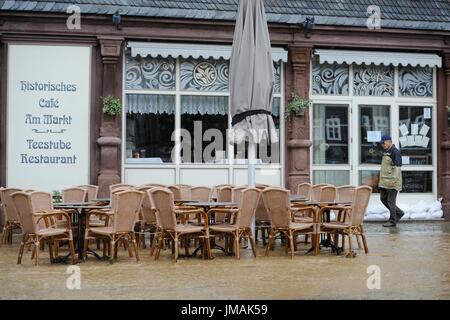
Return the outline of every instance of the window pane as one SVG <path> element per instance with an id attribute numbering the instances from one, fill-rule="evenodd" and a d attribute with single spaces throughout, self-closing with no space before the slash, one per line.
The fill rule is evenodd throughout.
<path id="1" fill-rule="evenodd" d="M 226 132 L 228 125 L 228 97 L 200 96 L 181 96 L 181 128 L 184 129 L 181 133 L 181 161 L 185 163 L 193 162 L 198 163 L 206 162 L 211 163 L 225 163 L 226 155 Z"/>
<path id="2" fill-rule="evenodd" d="M 280 142 L 273 143 L 266 140 L 263 140 L 257 147 L 257 163 L 280 163 Z M 248 155 L 248 142 L 243 142 L 240 144 L 234 144 L 234 155 L 235 163 L 240 164 L 247 163 Z M 277 130 L 278 140 L 281 139 L 279 130 L 280 128 L 280 115 L 281 99 L 278 97 L 274 97 L 272 107 L 272 118 L 274 122 L 275 127 Z"/>
<path id="3" fill-rule="evenodd" d="M 282 64 L 279 62 L 274 62 L 274 93 L 280 93 L 281 91 L 281 70 Z"/>
<path id="4" fill-rule="evenodd" d="M 360 96 L 393 96 L 394 92 L 394 67 L 378 66 L 354 65 L 354 94 Z"/>
<path id="5" fill-rule="evenodd" d="M 349 146 L 348 131 L 348 105 L 335 105 L 315 104 L 313 108 L 313 164 L 348 164 L 348 150 Z"/>
<path id="6" fill-rule="evenodd" d="M 433 69 L 429 67 L 414 67 L 409 66 L 405 67 L 399 67 L 399 96 L 410 96 L 431 97 L 433 93 Z"/>
<path id="7" fill-rule="evenodd" d="M 174 143 L 171 139 L 175 126 L 175 96 L 169 95 L 142 95 L 128 94 L 126 97 L 126 106 L 127 110 L 126 119 L 126 158 L 146 158 L 137 160 L 130 160 L 127 162 L 140 162 L 151 163 L 172 162 L 171 153 L 174 147 Z"/>
<path id="8" fill-rule="evenodd" d="M 125 89 L 143 89 L 166 90 L 175 90 L 175 68 L 176 60 L 170 57 L 166 58 L 157 57 L 156 59 L 149 56 L 144 58 L 140 57 L 131 57 L 128 53 L 126 57 L 125 76 Z"/>
<path id="9" fill-rule="evenodd" d="M 404 193 L 432 193 L 432 171 L 402 171 L 403 188 L 402 191 Z"/>
<path id="10" fill-rule="evenodd" d="M 380 139 L 382 135 L 390 135 L 390 121 L 389 106 L 369 105 L 360 105 L 360 140 L 361 144 L 360 155 L 360 162 L 363 164 L 381 164 L 382 150 L 379 141 L 372 141 L 373 135 L 378 136 Z"/>
<path id="11" fill-rule="evenodd" d="M 336 186 L 347 185 L 349 184 L 349 171 L 337 170 L 332 171 L 324 170 L 314 170 L 313 173 L 313 184 L 323 183 L 327 183 L 332 184 Z"/>
<path id="12" fill-rule="evenodd" d="M 367 185 L 372 187 L 373 194 L 374 193 L 378 193 L 380 192 L 378 187 L 379 177 L 379 171 L 369 170 L 362 170 L 364 171 L 360 171 L 359 177 L 360 183 L 360 185 Z"/>
<path id="13" fill-rule="evenodd" d="M 343 95 L 349 95 L 349 70 L 348 65 L 330 64 L 325 63 L 320 65 L 316 59 L 313 63 L 312 88 L 313 94 Z"/>
<path id="14" fill-rule="evenodd" d="M 211 59 L 196 59 L 190 58 L 181 60 L 180 74 L 181 88 L 182 90 L 197 91 L 203 91 L 224 92 L 228 91 L 228 82 L 229 64 L 228 60 L 221 59 L 217 60 Z"/>
<path id="15" fill-rule="evenodd" d="M 406 156 L 409 157 L 409 164 L 414 165 L 432 165 L 432 107 L 408 106 L 400 106 L 400 112 L 399 117 L 400 121 L 399 126 L 399 139 L 402 156 Z"/>

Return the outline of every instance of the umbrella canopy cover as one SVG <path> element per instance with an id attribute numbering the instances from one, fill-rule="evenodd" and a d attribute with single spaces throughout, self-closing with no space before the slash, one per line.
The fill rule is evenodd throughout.
<path id="1" fill-rule="evenodd" d="M 266 139 L 273 143 L 278 141 L 278 135 L 271 115 L 273 94 L 274 76 L 274 70 L 271 52 L 271 47 L 263 0 L 241 0 L 239 7 L 233 41 L 229 73 L 230 101 L 230 110 L 232 118 L 233 134 L 231 141 L 238 143 L 247 140 L 256 143 Z"/>

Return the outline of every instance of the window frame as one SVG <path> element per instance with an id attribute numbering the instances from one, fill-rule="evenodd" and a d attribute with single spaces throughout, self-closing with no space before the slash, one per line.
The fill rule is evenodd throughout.
<path id="1" fill-rule="evenodd" d="M 175 95 L 175 161 L 171 162 L 158 164 L 130 163 L 126 163 L 126 130 L 122 130 L 121 171 L 122 177 L 125 177 L 127 169 L 170 169 L 174 170 L 175 176 L 175 183 L 179 183 L 182 169 L 227 169 L 229 181 L 234 181 L 235 170 L 247 169 L 247 164 L 234 164 L 234 146 L 225 140 L 226 153 L 229 160 L 229 164 L 203 163 L 181 163 L 180 151 L 181 107 L 181 96 L 224 96 L 229 97 L 229 91 L 207 91 L 181 90 L 181 62 L 183 58 L 179 56 L 175 58 L 175 75 L 176 79 L 175 90 L 134 89 L 126 89 L 126 56 L 129 52 L 125 51 L 123 55 L 122 82 L 123 83 L 122 94 L 123 108 L 125 108 L 126 94 L 155 94 Z M 280 156 L 279 163 L 267 164 L 257 164 L 256 169 L 267 169 L 269 173 L 272 170 L 278 170 L 280 177 L 280 185 L 284 185 L 285 177 L 285 126 L 284 115 L 285 93 L 285 67 L 286 63 L 280 60 L 279 63 L 281 68 L 280 73 L 280 93 L 274 91 L 273 98 L 280 98 L 280 109 L 279 113 L 280 121 L 279 135 L 280 143 Z M 122 128 L 126 128 L 126 112 L 122 112 Z M 230 112 L 228 112 L 228 128 L 231 128 L 232 117 Z"/>
<path id="2" fill-rule="evenodd" d="M 314 165 L 313 158 L 313 152 L 310 152 L 310 175 L 312 180 L 314 170 L 350 170 L 350 175 L 349 180 L 351 185 L 359 185 L 359 179 L 360 171 L 379 171 L 381 166 L 376 164 L 360 164 L 360 130 L 359 126 L 360 118 L 360 105 L 390 105 L 390 120 L 391 136 L 395 145 L 399 147 L 399 106 L 415 106 L 430 107 L 432 110 L 432 134 L 432 165 L 406 165 L 402 167 L 402 171 L 432 171 L 432 192 L 424 194 L 422 193 L 402 193 L 401 196 L 406 199 L 414 199 L 418 194 L 435 200 L 437 193 L 437 132 L 436 128 L 437 124 L 437 72 L 436 67 L 433 67 L 433 93 L 431 97 L 404 96 L 400 96 L 399 91 L 399 66 L 394 66 L 394 95 L 390 97 L 388 96 L 358 96 L 354 95 L 353 79 L 354 75 L 354 63 L 349 66 L 349 92 L 348 96 L 340 95 L 313 94 L 312 87 L 310 84 L 309 93 L 312 107 L 316 104 L 348 104 L 349 108 L 349 128 L 350 132 L 349 151 L 349 165 Z M 310 117 L 310 137 L 313 137 L 313 117 Z M 310 83 L 312 84 L 312 77 L 313 59 L 310 60 Z M 377 193 L 371 197 L 380 197 Z"/>

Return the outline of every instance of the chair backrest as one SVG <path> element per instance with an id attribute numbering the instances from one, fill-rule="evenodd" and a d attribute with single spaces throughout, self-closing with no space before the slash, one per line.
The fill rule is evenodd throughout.
<path id="1" fill-rule="evenodd" d="M 139 191 L 141 191 L 145 193 L 142 203 L 140 220 L 141 219 L 148 223 L 155 223 L 156 219 L 155 210 L 149 195 L 148 195 L 147 191 L 152 189 L 156 187 L 148 186 L 142 186 L 137 188 L 135 188 Z"/>
<path id="2" fill-rule="evenodd" d="M 262 196 L 270 218 L 272 226 L 278 228 L 285 228 L 289 227 L 291 221 L 290 202 L 289 200 L 290 192 L 289 190 L 278 188 L 267 188 L 262 191 Z"/>
<path id="3" fill-rule="evenodd" d="M 336 201 L 343 202 L 352 202 L 354 198 L 354 195 L 356 191 L 356 187 L 355 186 L 347 185 L 343 185 L 345 186 L 341 186 L 337 187 L 337 190 Z"/>
<path id="4" fill-rule="evenodd" d="M 166 188 L 167 186 L 162 184 L 152 183 L 148 184 L 144 184 L 136 187 L 136 189 L 138 189 L 144 187 L 159 187 Z"/>
<path id="5" fill-rule="evenodd" d="M 99 187 L 95 185 L 81 185 L 76 187 L 81 188 L 87 190 L 87 196 L 86 201 L 93 201 L 93 200 L 98 198 L 98 191 Z"/>
<path id="6" fill-rule="evenodd" d="M 180 189 L 178 186 L 172 185 L 170 186 L 168 186 L 167 189 L 169 189 L 173 194 L 174 200 L 184 200 L 186 199 L 182 199 L 181 187 Z"/>
<path id="7" fill-rule="evenodd" d="M 241 202 L 242 196 L 242 191 L 248 188 L 248 186 L 240 186 L 236 187 L 233 187 L 232 192 L 232 197 L 231 201 L 234 203 L 236 203 L 236 206 L 239 207 Z"/>
<path id="8" fill-rule="evenodd" d="M 52 196 L 50 193 L 37 191 L 33 192 L 24 192 L 20 191 L 12 194 L 11 196 L 18 213 L 19 218 L 23 232 L 28 233 L 35 233 L 39 230 L 47 227 L 44 219 L 40 219 L 38 222 L 33 216 L 33 212 L 52 211 L 53 209 L 52 200 Z"/>
<path id="9" fill-rule="evenodd" d="M 321 188 L 325 186 L 328 186 L 328 184 L 323 183 L 321 184 L 312 185 L 311 189 L 310 198 L 311 201 L 319 201 L 320 199 Z"/>
<path id="10" fill-rule="evenodd" d="M 297 187 L 296 191 L 297 195 L 298 195 L 305 198 L 306 199 L 310 199 L 311 195 L 312 185 L 309 183 L 300 183 Z"/>
<path id="11" fill-rule="evenodd" d="M 190 190 L 191 194 L 191 200 L 202 201 L 208 201 L 210 200 L 211 188 L 207 187 L 200 186 L 196 187 L 192 187 Z"/>
<path id="12" fill-rule="evenodd" d="M 190 200 L 191 198 L 191 190 L 192 186 L 184 184 L 176 184 L 175 186 L 179 188 L 180 192 L 180 199 L 185 199 Z"/>
<path id="13" fill-rule="evenodd" d="M 174 195 L 172 191 L 168 189 L 164 188 L 159 188 L 157 187 L 147 191 L 155 207 L 156 211 L 157 224 L 164 229 L 169 230 L 174 230 L 176 225 L 176 219 L 174 209 Z"/>
<path id="14" fill-rule="evenodd" d="M 224 186 L 217 189 L 217 201 L 220 202 L 231 202 L 232 198 L 232 186 Z"/>
<path id="15" fill-rule="evenodd" d="M 241 199 L 240 204 L 238 208 L 238 213 L 236 219 L 236 225 L 240 228 L 250 228 L 253 220 L 260 196 L 261 191 L 257 188 L 248 188 L 241 191 Z"/>
<path id="16" fill-rule="evenodd" d="M 109 186 L 110 194 L 111 195 L 112 195 L 112 191 L 113 191 L 118 188 L 125 187 L 129 188 L 130 189 L 134 187 L 135 186 L 128 184 L 124 184 L 120 183 L 118 184 L 114 184 Z"/>
<path id="17" fill-rule="evenodd" d="M 127 232 L 134 231 L 134 227 L 140 211 L 145 193 L 140 191 L 134 190 L 128 190 L 115 193 L 116 201 L 116 208 L 114 209 L 114 213 L 113 232 Z"/>
<path id="18" fill-rule="evenodd" d="M 88 192 L 87 189 L 79 187 L 73 187 L 75 188 L 70 188 L 62 190 L 62 201 L 65 203 L 77 203 L 84 202 L 86 201 Z"/>
<path id="19" fill-rule="evenodd" d="M 11 197 L 12 194 L 16 192 L 22 191 L 21 189 L 11 188 L 4 188 L 1 192 L 1 196 L 3 205 L 3 209 L 5 214 L 5 221 L 20 221 L 20 219 L 17 210 Z"/>
<path id="20" fill-rule="evenodd" d="M 259 197 L 258 203 L 255 214 L 255 221 L 259 222 L 266 221 L 270 221 L 270 217 L 269 216 L 263 200 L 262 197 Z M 261 191 L 271 186 L 268 185 L 260 184 L 259 184 L 258 183 L 255 187 Z"/>
<path id="21" fill-rule="evenodd" d="M 212 199 L 216 198 L 217 200 L 217 193 L 219 188 L 226 187 L 232 187 L 232 188 L 236 186 L 229 184 L 219 184 L 221 185 L 216 185 L 211 188 L 211 193 L 210 198 Z M 248 187 L 247 185 L 246 187 Z"/>
<path id="22" fill-rule="evenodd" d="M 336 187 L 334 186 L 325 186 L 320 188 L 320 193 L 318 201 L 329 202 L 331 202 L 335 201 L 336 197 Z"/>
<path id="23" fill-rule="evenodd" d="M 351 214 L 351 225 L 355 226 L 362 225 L 364 218 L 372 192 L 372 187 L 368 186 L 361 186 L 356 188 L 353 200 Z"/>

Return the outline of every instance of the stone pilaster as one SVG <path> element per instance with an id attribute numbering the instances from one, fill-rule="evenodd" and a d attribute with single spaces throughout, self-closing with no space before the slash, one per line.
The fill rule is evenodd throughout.
<path id="1" fill-rule="evenodd" d="M 100 168 L 98 177 L 99 193 L 99 197 L 105 197 L 109 196 L 109 185 L 121 182 L 121 152 L 121 116 L 113 117 L 102 114 L 101 119 L 100 136 L 97 140 L 100 150 Z M 122 95 L 122 59 L 121 61 L 122 52 L 123 38 L 107 37 L 98 39 L 100 44 L 103 67 L 102 82 L 102 97 L 113 96 L 121 99 Z"/>
<path id="2" fill-rule="evenodd" d="M 309 110 L 305 110 L 303 115 L 291 117 L 286 123 L 287 131 L 286 180 L 287 187 L 292 190 L 300 183 L 305 182 L 310 182 L 310 147 L 312 143 L 309 136 Z M 303 99 L 309 99 L 309 88 L 311 48 L 297 47 L 290 47 L 289 49 L 291 80 L 286 89 L 286 104 L 291 97 L 292 92 L 299 94 Z"/>

